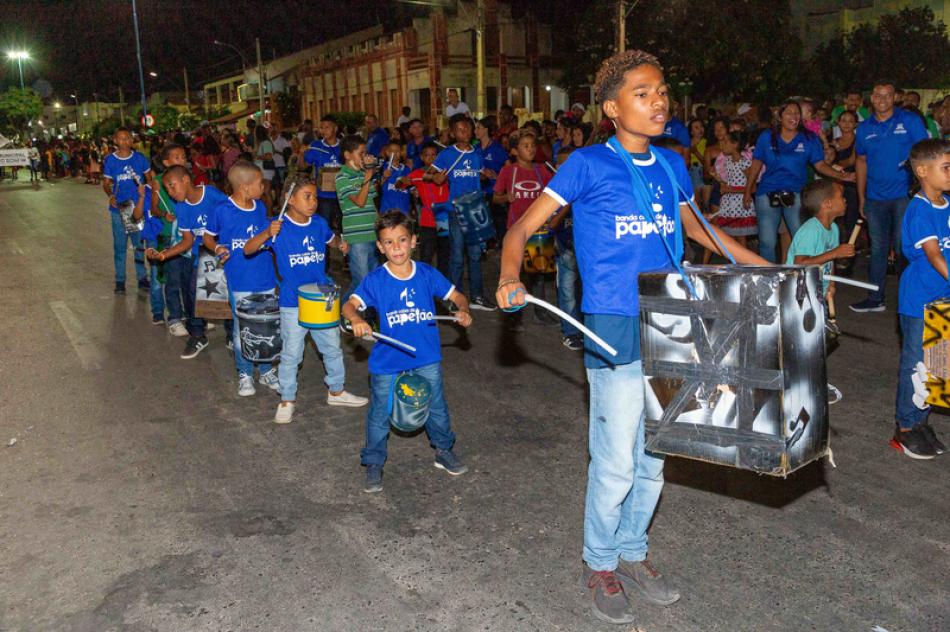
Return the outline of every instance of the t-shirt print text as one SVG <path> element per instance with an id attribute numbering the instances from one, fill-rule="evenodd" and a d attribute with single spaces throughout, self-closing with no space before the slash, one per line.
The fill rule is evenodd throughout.
<path id="1" fill-rule="evenodd" d="M 236 250 L 243 249 L 248 240 L 252 237 L 258 232 L 258 228 L 252 224 L 246 230 L 247 237 L 244 239 L 232 238 L 231 243 L 231 251 Z"/>
<path id="2" fill-rule="evenodd" d="M 433 311 L 424 311 L 418 308 L 413 300 L 415 296 L 415 289 L 411 288 L 405 288 L 399 295 L 400 300 L 406 306 L 386 313 L 387 324 L 390 328 L 400 325 L 404 325 L 408 323 L 420 323 L 433 320 L 434 316 Z"/>
<path id="3" fill-rule="evenodd" d="M 615 240 L 625 236 L 639 236 L 645 239 L 652 233 L 658 233 L 662 230 L 663 238 L 675 231 L 675 223 L 663 210 L 663 205 L 655 201 L 652 204 L 654 222 L 644 215 L 636 213 L 625 215 L 615 215 Z M 654 195 L 654 200 L 660 200 L 663 193 L 662 185 L 655 186 L 650 182 L 650 187 Z"/>
<path id="4" fill-rule="evenodd" d="M 308 251 L 289 255 L 289 263 L 292 268 L 298 265 L 308 265 L 312 263 L 320 263 L 325 257 L 324 253 L 316 250 L 313 244 L 313 236 L 307 236 L 302 240 L 302 244 Z"/>

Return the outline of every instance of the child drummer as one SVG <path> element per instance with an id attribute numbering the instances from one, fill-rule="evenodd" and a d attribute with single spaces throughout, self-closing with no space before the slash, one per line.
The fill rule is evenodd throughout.
<path id="1" fill-rule="evenodd" d="M 333 406 L 361 407 L 367 404 L 368 399 L 344 391 L 345 374 L 339 327 L 309 330 L 298 323 L 298 291 L 299 286 L 311 283 L 333 286 L 325 273 L 326 247 L 335 247 L 345 254 L 349 251 L 347 243 L 333 233 L 324 218 L 315 214 L 318 203 L 316 184 L 309 180 L 297 181 L 288 200 L 285 218 L 276 220 L 244 244 L 244 254 L 250 256 L 269 245 L 274 252 L 280 277 L 279 301 L 281 322 L 280 327 L 282 342 L 281 358 L 278 370 L 281 398 L 274 419 L 275 423 L 284 424 L 292 422 L 295 407 L 298 365 L 302 362 L 308 330 L 322 357 L 326 373 L 324 381 L 328 389 L 327 404 Z"/>
<path id="2" fill-rule="evenodd" d="M 668 247 L 674 253 L 683 237 L 677 218 L 682 217 L 682 228 L 689 237 L 717 253 L 720 249 L 687 205 L 694 192 L 681 155 L 668 150 L 650 147 L 650 138 L 661 135 L 670 116 L 668 88 L 657 58 L 640 50 L 628 50 L 604 61 L 596 77 L 596 96 L 617 131 L 610 144 L 598 144 L 576 150 L 521 219 L 510 228 L 504 242 L 500 279 L 496 297 L 501 308 L 524 305 L 524 286 L 519 279 L 526 240 L 561 206 L 572 204 L 576 257 L 584 288 L 582 304 L 586 325 L 619 352 L 609 359 L 585 340 L 585 362 L 590 389 L 589 446 L 590 456 L 584 530 L 583 573 L 592 598 L 592 611 L 597 618 L 614 623 L 631 623 L 636 619 L 625 592 L 635 589 L 653 603 L 667 605 L 679 600 L 680 594 L 647 559 L 647 531 L 663 485 L 663 458 L 644 451 L 644 388 L 639 344 L 638 273 L 669 267 Z M 767 261 L 742 247 L 719 230 L 711 228 L 739 263 L 767 265 Z M 671 182 L 666 167 L 670 169 L 676 182 Z"/>
<path id="3" fill-rule="evenodd" d="M 413 261 L 410 255 L 416 244 L 411 220 L 398 210 L 382 215 L 376 222 L 377 245 L 388 261 L 365 277 L 343 308 L 343 316 L 351 322 L 354 336 L 371 336 L 372 328 L 358 312 L 372 306 L 380 315 L 380 332 L 416 348 L 414 355 L 384 342 L 377 342 L 369 357 L 371 400 L 366 422 L 366 443 L 361 452 L 361 462 L 366 467 L 364 491 L 372 493 L 382 491 L 383 466 L 386 460 L 390 410 L 389 403 L 393 381 L 404 371 L 412 370 L 431 384 L 429 416 L 425 428 L 430 441 L 436 450 L 434 466 L 453 475 L 463 475 L 467 470 L 453 450 L 455 435 L 451 429 L 448 409 L 443 395 L 440 338 L 434 318 L 435 310 L 434 297 L 452 301 L 458 308 L 456 315 L 459 324 L 467 328 L 472 322 L 468 300 L 439 272 L 427 264 Z"/>

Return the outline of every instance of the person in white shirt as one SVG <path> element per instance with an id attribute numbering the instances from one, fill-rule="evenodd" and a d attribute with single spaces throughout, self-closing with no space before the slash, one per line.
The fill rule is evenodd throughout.
<path id="1" fill-rule="evenodd" d="M 402 112 L 396 123 L 397 127 L 403 126 L 404 124 L 408 124 L 411 119 L 411 108 L 408 106 L 404 106 L 401 111 Z"/>
<path id="2" fill-rule="evenodd" d="M 447 95 L 447 103 L 445 113 L 447 118 L 451 119 L 451 117 L 458 113 L 467 114 L 471 113 L 469 106 L 465 102 L 461 101 L 457 90 L 453 88 L 448 90 Z"/>
<path id="3" fill-rule="evenodd" d="M 276 126 L 272 126 L 270 130 L 270 136 L 274 149 L 273 158 L 278 181 L 282 183 L 286 179 L 287 171 L 287 167 L 284 150 L 291 147 L 290 141 L 282 134 L 277 130 Z"/>

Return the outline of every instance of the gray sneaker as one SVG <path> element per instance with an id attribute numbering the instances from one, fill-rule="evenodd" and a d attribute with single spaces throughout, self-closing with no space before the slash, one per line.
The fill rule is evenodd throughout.
<path id="1" fill-rule="evenodd" d="M 669 605 L 677 601 L 681 598 L 680 592 L 672 586 L 648 560 L 633 562 L 621 559 L 616 570 L 616 574 L 628 592 L 635 590 L 640 593 L 643 598 L 652 603 L 660 605 Z"/>
<path id="2" fill-rule="evenodd" d="M 383 489 L 382 481 L 383 473 L 383 465 L 377 464 L 371 464 L 366 466 L 364 488 L 364 492 L 371 493 L 381 492 Z"/>
<path id="3" fill-rule="evenodd" d="M 631 609 L 618 575 L 613 571 L 592 571 L 585 562 L 583 569 L 583 579 L 585 587 L 591 592 L 591 611 L 595 618 L 613 624 L 628 624 L 636 622 L 636 616 Z"/>

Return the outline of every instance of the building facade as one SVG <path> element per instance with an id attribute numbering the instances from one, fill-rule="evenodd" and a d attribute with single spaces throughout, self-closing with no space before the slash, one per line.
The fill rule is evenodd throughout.
<path id="1" fill-rule="evenodd" d="M 821 44 L 833 38 L 838 31 L 847 32 L 862 24 L 875 23 L 883 14 L 896 13 L 906 8 L 930 7 L 934 14 L 935 20 L 950 24 L 950 0 L 802 0 L 791 3 L 794 20 L 798 27 L 801 38 L 806 50 L 812 51 Z"/>
<path id="2" fill-rule="evenodd" d="M 394 126 L 403 106 L 410 106 L 413 116 L 427 122 L 432 127 L 445 125 L 445 96 L 448 89 L 455 88 L 474 113 L 477 108 L 477 71 L 475 26 L 478 22 L 475 2 L 461 1 L 457 12 L 450 13 L 434 8 L 427 17 L 413 19 L 411 25 L 399 31 L 385 33 L 379 28 L 353 34 L 310 49 L 313 53 L 297 72 L 302 116 L 315 120 L 331 112 L 359 111 L 376 114 L 382 126 Z M 560 74 L 553 62 L 550 28 L 532 19 L 514 19 L 508 5 L 494 0 L 484 0 L 483 35 L 485 54 L 485 79 L 486 111 L 492 112 L 505 103 L 528 112 L 542 112 L 549 118 L 552 110 L 567 108 L 567 95 L 554 85 Z"/>

